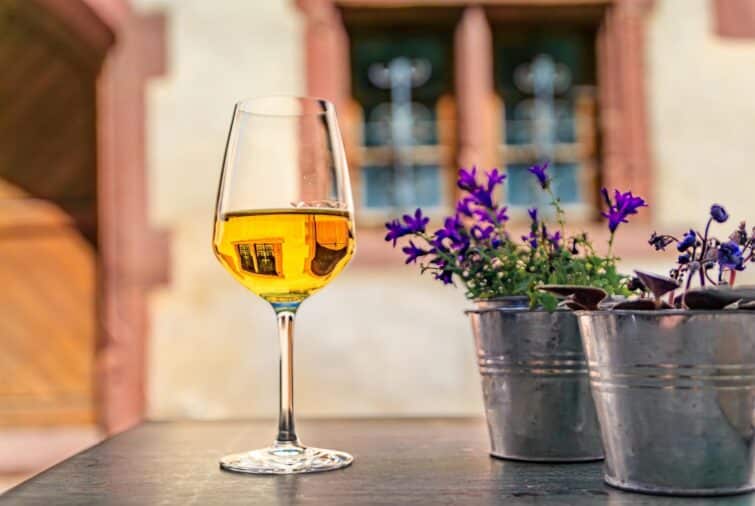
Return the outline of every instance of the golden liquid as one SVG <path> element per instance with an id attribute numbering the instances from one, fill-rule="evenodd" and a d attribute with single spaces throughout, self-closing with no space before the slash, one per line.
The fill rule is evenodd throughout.
<path id="1" fill-rule="evenodd" d="M 213 245 L 216 254 L 222 264 L 245 287 L 270 302 L 289 303 L 301 301 L 324 286 L 343 270 L 353 254 L 355 246 L 354 236 L 348 214 L 341 210 L 305 208 L 226 213 L 216 222 Z"/>

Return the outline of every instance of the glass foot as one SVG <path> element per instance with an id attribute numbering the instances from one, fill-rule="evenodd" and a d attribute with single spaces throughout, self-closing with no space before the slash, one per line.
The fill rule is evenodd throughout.
<path id="1" fill-rule="evenodd" d="M 220 468 L 230 471 L 254 474 L 296 474 L 328 471 L 346 467 L 353 463 L 353 458 L 350 454 L 338 451 L 301 446 L 289 443 L 287 444 L 277 443 L 273 446 L 243 453 L 231 454 L 220 459 Z"/>

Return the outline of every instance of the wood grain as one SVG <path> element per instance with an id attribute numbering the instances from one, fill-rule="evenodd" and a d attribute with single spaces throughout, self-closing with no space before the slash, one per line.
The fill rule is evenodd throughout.
<path id="1" fill-rule="evenodd" d="M 32 199 L 3 200 L 0 194 L 0 284 L 3 288 L 0 292 L 0 372 L 0 426 L 29 426 L 94 423 L 93 379 L 95 312 L 95 253 L 91 244 L 84 239 L 66 214 L 49 202 Z"/>
<path id="2" fill-rule="evenodd" d="M 601 464 L 535 464 L 498 460 L 487 456 L 487 436 L 483 420 L 463 419 L 399 419 L 361 420 L 301 421 L 299 429 L 306 442 L 352 452 L 356 458 L 354 465 L 344 470 L 312 475 L 265 477 L 227 473 L 218 468 L 218 456 L 268 444 L 273 434 L 274 422 L 238 422 L 149 423 L 124 433 L 72 458 L 0 496 L 0 504 L 48 505 L 145 505 L 150 504 L 173 505 L 355 505 L 359 504 L 390 505 L 570 505 L 582 506 L 753 505 L 751 496 L 697 500 L 657 497 L 626 493 L 611 489 L 602 483 Z"/>
<path id="3" fill-rule="evenodd" d="M 4 70 L 0 76 L 0 286 L 0 403 L 0 427 L 88 424 L 95 422 L 93 383 L 94 378 L 96 226 L 95 80 L 102 54 L 81 41 L 54 17 L 28 0 L 6 0 L 0 3 L 0 64 Z"/>

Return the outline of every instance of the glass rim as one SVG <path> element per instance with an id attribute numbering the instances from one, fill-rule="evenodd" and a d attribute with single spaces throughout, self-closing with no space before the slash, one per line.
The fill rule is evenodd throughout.
<path id="1" fill-rule="evenodd" d="M 321 97 L 298 95 L 269 95 L 245 98 L 236 102 L 235 111 L 254 116 L 273 117 L 293 117 L 322 116 L 334 111 L 334 104 L 330 101 Z"/>

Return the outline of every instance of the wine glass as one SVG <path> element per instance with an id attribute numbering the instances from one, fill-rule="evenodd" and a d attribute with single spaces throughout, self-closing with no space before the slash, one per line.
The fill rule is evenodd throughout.
<path id="1" fill-rule="evenodd" d="M 277 317 L 280 346 L 279 426 L 276 441 L 270 447 L 224 456 L 219 463 L 223 469 L 256 474 L 290 474 L 333 470 L 350 465 L 354 457 L 344 452 L 308 447 L 301 444 L 295 430 L 293 400 L 293 325 L 297 308 L 305 299 L 335 278 L 351 259 L 355 249 L 353 207 L 347 162 L 333 104 L 317 98 L 279 96 L 245 100 L 237 103 L 234 110 L 223 162 L 216 207 L 212 247 L 220 262 L 238 282 L 270 303 Z"/>

